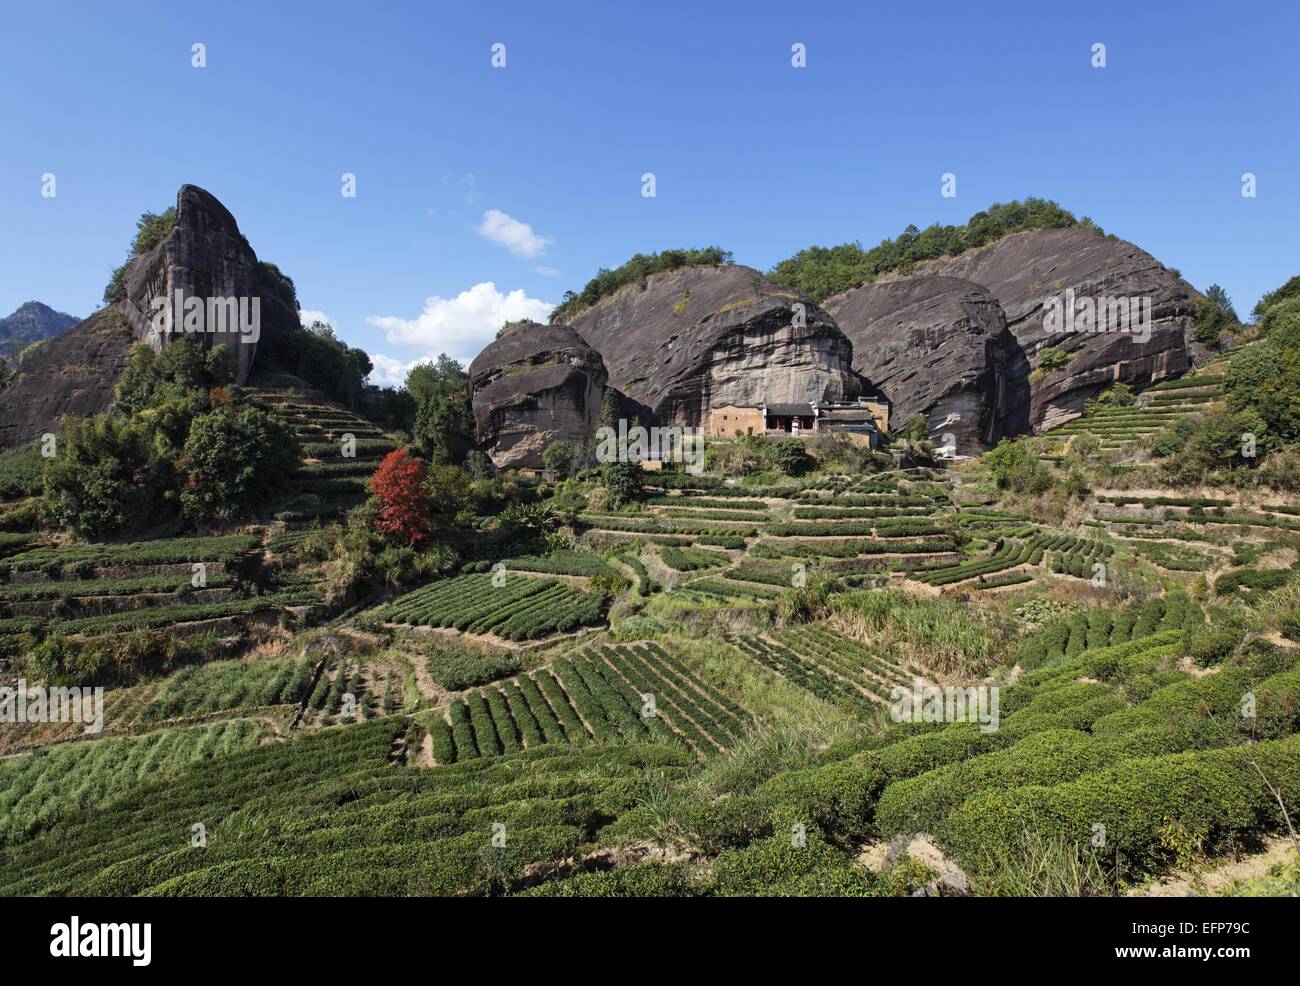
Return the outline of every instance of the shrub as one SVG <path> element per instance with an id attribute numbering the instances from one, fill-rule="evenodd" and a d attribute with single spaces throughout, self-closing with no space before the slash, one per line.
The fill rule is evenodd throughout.
<path id="1" fill-rule="evenodd" d="M 511 655 L 481 653 L 455 647 L 433 646 L 430 650 L 425 665 L 432 680 L 449 691 L 458 691 L 484 684 L 518 673 L 520 669 L 519 661 Z"/>
<path id="2" fill-rule="evenodd" d="M 1100 824 L 1104 828 L 1107 852 L 1118 855 L 1136 873 L 1158 872 L 1172 859 L 1169 833 L 1175 831 L 1207 850 L 1282 822 L 1271 784 L 1287 805 L 1300 800 L 1300 735 L 1285 739 L 1214 750 L 1128 760 L 1070 782 L 1048 787 L 1023 787 L 1008 791 L 987 791 L 973 797 L 953 813 L 943 827 L 941 840 L 969 866 L 986 872 L 1015 847 L 1026 831 L 1080 845 L 1090 844 Z M 1266 785 L 1255 766 L 1270 780 Z"/>
<path id="3" fill-rule="evenodd" d="M 1244 629 L 1234 626 L 1217 626 L 1203 628 L 1186 634 L 1185 650 L 1200 667 L 1207 667 L 1220 663 L 1231 656 L 1244 637 Z"/>
<path id="4" fill-rule="evenodd" d="M 180 496 L 185 516 L 198 521 L 232 521 L 251 514 L 287 485 L 288 479 L 302 462 L 293 434 L 278 419 L 251 405 L 220 404 L 194 421 L 185 442 L 182 466 L 186 480 Z"/>
<path id="5" fill-rule="evenodd" d="M 38 495 L 42 491 L 45 460 L 41 455 L 40 443 L 35 440 L 0 453 L 0 500 L 5 500 Z"/>
<path id="6" fill-rule="evenodd" d="M 1300 610 L 1293 610 L 1283 616 L 1279 624 L 1279 629 L 1282 635 L 1290 640 L 1300 642 Z"/>
<path id="7" fill-rule="evenodd" d="M 968 798 L 985 790 L 997 790 L 1035 784 L 1054 784 L 1070 780 L 1104 765 L 1086 733 L 1067 729 L 1053 729 L 1033 734 L 1007 749 L 979 756 L 895 782 L 885 789 L 876 808 L 875 819 L 878 830 L 884 838 L 900 833 L 938 831 L 946 817 Z"/>
<path id="8" fill-rule="evenodd" d="M 68 421 L 59 440 L 59 454 L 46 465 L 45 493 L 50 513 L 57 524 L 81 536 L 98 540 L 121 534 L 136 528 L 146 520 L 156 520 L 156 502 L 160 492 L 158 479 L 152 472 L 149 436 L 141 426 L 105 415 L 89 419 Z"/>
<path id="9" fill-rule="evenodd" d="M 770 449 L 770 458 L 774 465 L 787 475 L 792 476 L 801 476 L 814 466 L 815 462 L 808 452 L 803 441 L 795 438 L 777 440 Z"/>
<path id="10" fill-rule="evenodd" d="M 631 462 L 613 462 L 604 466 L 604 486 L 608 493 L 611 505 L 617 508 L 641 499 L 643 495 L 643 486 L 644 472 L 639 463 Z"/>

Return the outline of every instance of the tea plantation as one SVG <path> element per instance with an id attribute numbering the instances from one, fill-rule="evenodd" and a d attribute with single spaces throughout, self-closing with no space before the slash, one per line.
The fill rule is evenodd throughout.
<path id="1" fill-rule="evenodd" d="M 0 536 L 0 686 L 104 688 L 101 729 L 65 719 L 0 723 L 0 894 L 149 895 L 903 896 L 934 893 L 1119 896 L 1251 858 L 1295 823 L 1300 795 L 1300 511 L 1289 491 L 1237 481 L 1191 487 L 1163 481 L 1150 447 L 1175 418 L 1197 422 L 1222 395 L 1220 367 L 1147 390 L 1140 404 L 1100 405 L 1018 453 L 947 464 L 808 440 L 814 465 L 797 476 L 744 464 L 770 454 L 767 439 L 718 440 L 706 473 L 646 472 L 633 496 L 612 497 L 598 469 L 550 479 L 420 464 L 415 514 L 393 512 L 404 439 L 311 389 L 271 383 L 246 396 L 289 428 L 302 460 L 283 492 L 240 521 L 98 541 L 28 521 L 32 497 L 3 505 L 13 531 Z M 1285 876 L 1250 886 L 1286 892 Z"/>

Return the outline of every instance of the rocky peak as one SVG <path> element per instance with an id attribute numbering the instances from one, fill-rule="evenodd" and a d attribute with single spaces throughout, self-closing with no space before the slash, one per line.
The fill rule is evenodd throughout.
<path id="1" fill-rule="evenodd" d="M 225 331 L 203 331 L 193 334 L 207 346 L 226 344 L 235 367 L 237 384 L 247 381 L 258 347 L 250 332 L 241 331 L 239 305 L 242 300 L 244 317 L 258 316 L 258 337 L 264 341 L 299 322 L 292 295 L 267 272 L 240 231 L 233 216 L 214 196 L 197 186 L 183 185 L 177 193 L 176 215 L 171 233 L 150 250 L 134 259 L 126 272 L 126 298 L 101 310 L 38 348 L 20 363 L 0 388 L 0 447 L 11 446 L 60 428 L 65 413 L 88 416 L 105 411 L 111 406 L 115 388 L 135 341 L 145 341 L 157 350 L 181 334 L 161 335 L 154 331 L 155 299 L 166 302 L 182 291 L 182 297 L 202 299 L 204 329 L 212 329 L 210 299 L 234 300 L 234 309 L 225 308 Z"/>
<path id="2" fill-rule="evenodd" d="M 260 338 L 283 324 L 296 324 L 297 316 L 279 296 L 264 292 L 265 280 L 258 258 L 227 208 L 206 190 L 187 184 L 178 189 L 174 224 L 169 235 L 131 263 L 126 278 L 125 315 L 137 338 L 159 350 L 170 340 L 187 336 L 200 339 L 206 347 L 226 345 L 235 367 L 237 384 L 245 382 L 252 368 Z M 188 309 L 176 313 L 171 333 L 155 331 L 160 302 L 170 312 L 179 291 L 181 299 L 198 299 L 195 324 Z"/>
<path id="3" fill-rule="evenodd" d="M 1027 367 L 998 300 L 983 286 L 961 278 L 938 275 L 925 275 L 869 284 L 828 298 L 823 304 L 853 344 L 853 369 L 882 389 L 892 402 L 892 421 L 901 428 L 917 413 L 927 417 L 936 442 L 952 434 L 959 454 L 975 454 L 1005 435 L 1027 430 L 1027 409 L 1011 407 L 1006 399 L 1009 381 L 1025 377 Z"/>
<path id="4" fill-rule="evenodd" d="M 14 355 L 29 345 L 56 337 L 66 331 L 79 321 L 76 317 L 57 311 L 38 301 L 28 301 L 20 306 L 10 315 L 0 320 L 0 356 Z"/>
<path id="5" fill-rule="evenodd" d="M 684 268 L 651 276 L 641 284 L 629 285 L 575 317 L 572 327 L 603 357 L 611 385 L 648 411 L 646 421 L 700 426 L 713 406 L 840 400 L 858 396 L 864 384 L 852 370 L 852 345 L 824 310 L 805 296 L 776 284 L 752 268 L 728 264 Z M 795 315 L 801 304 L 803 317 Z"/>
<path id="6" fill-rule="evenodd" d="M 991 245 L 948 258 L 918 264 L 914 272 L 958 277 L 983 286 L 1000 303 L 1009 329 L 1024 354 L 1029 375 L 1023 380 L 1009 379 L 1006 400 L 1017 416 L 1021 405 L 1028 409 L 1028 425 L 1041 431 L 1080 414 L 1086 401 L 1119 381 L 1138 387 L 1183 373 L 1191 366 L 1194 347 L 1188 343 L 1194 328 L 1194 310 L 1201 296 L 1177 275 L 1136 245 L 1080 227 L 1017 232 Z M 1044 325 L 1045 310 L 1052 297 L 1065 298 L 1068 290 L 1078 299 L 1120 298 L 1150 306 L 1150 333 L 1081 331 L 1049 332 Z M 1056 369 L 1040 368 L 1042 354 L 1047 348 L 1062 353 L 1069 363 Z"/>

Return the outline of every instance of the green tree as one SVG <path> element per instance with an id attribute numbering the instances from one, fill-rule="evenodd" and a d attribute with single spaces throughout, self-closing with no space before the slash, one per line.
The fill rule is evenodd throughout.
<path id="1" fill-rule="evenodd" d="M 1207 300 L 1211 301 L 1232 324 L 1239 321 L 1231 300 L 1225 289 L 1216 283 L 1209 286 L 1205 293 Z"/>
<path id="2" fill-rule="evenodd" d="M 814 466 L 815 462 L 801 439 L 794 438 L 778 439 L 769 450 L 770 459 L 776 467 L 789 476 L 801 476 Z"/>
<path id="3" fill-rule="evenodd" d="M 1052 485 L 1051 476 L 1038 460 L 1038 452 L 1028 441 L 1003 439 L 996 447 L 984 455 L 983 460 L 998 488 L 1021 493 L 1042 493 Z"/>
<path id="4" fill-rule="evenodd" d="M 1234 354 L 1225 375 L 1224 385 L 1230 407 L 1237 411 L 1251 410 L 1261 419 L 1269 433 L 1284 441 L 1294 441 L 1300 437 L 1300 314 L 1296 314 L 1294 325 L 1278 324 L 1276 333 L 1260 344 L 1245 348 Z"/>
<path id="5" fill-rule="evenodd" d="M 1300 299 L 1300 274 L 1291 278 L 1279 288 L 1265 294 L 1259 300 L 1253 310 L 1253 314 L 1257 319 L 1262 317 L 1269 308 L 1289 299 Z"/>
<path id="6" fill-rule="evenodd" d="M 1221 342 L 1221 335 L 1233 322 L 1213 299 L 1207 298 L 1197 304 L 1195 315 L 1194 338 L 1203 345 L 1212 348 L 1218 348 Z"/>
<path id="7" fill-rule="evenodd" d="M 434 363 L 422 363 L 414 367 L 407 376 L 405 387 L 415 402 L 416 412 L 412 432 L 415 443 L 424 456 L 433 464 L 461 464 L 474 445 L 475 429 L 468 376 L 461 364 L 444 354 Z"/>
<path id="8" fill-rule="evenodd" d="M 600 268 L 580 293 L 566 292 L 563 301 L 550 313 L 550 324 L 563 324 L 604 297 L 608 296 L 627 284 L 644 283 L 651 275 L 684 267 L 728 264 L 732 263 L 732 253 L 715 246 L 698 249 L 673 249 L 651 254 L 636 254 L 617 269 Z"/>
<path id="9" fill-rule="evenodd" d="M 637 462 L 612 462 L 603 466 L 603 478 L 604 486 L 608 493 L 611 505 L 617 508 L 642 499 L 644 474 L 642 467 Z"/>
<path id="10" fill-rule="evenodd" d="M 199 340 L 181 337 L 170 342 L 157 354 L 145 343 L 137 343 L 116 388 L 116 409 L 124 413 L 138 413 L 151 406 L 186 396 L 191 393 L 229 385 L 234 376 L 233 363 L 225 344 L 206 349 Z"/>
<path id="11" fill-rule="evenodd" d="M 1102 230 L 1087 217 L 1078 218 L 1053 201 L 1030 197 L 1025 200 L 996 204 L 970 217 L 963 226 L 943 226 L 935 224 L 921 231 L 911 224 L 896 238 L 865 250 L 858 241 L 831 247 L 812 246 L 777 264 L 769 273 L 770 277 L 819 301 L 832 294 L 857 287 L 891 271 L 905 268 L 919 261 L 958 254 L 966 250 L 995 242 L 1005 236 L 1021 230 L 1074 227 L 1086 228 L 1102 236 Z"/>
<path id="12" fill-rule="evenodd" d="M 199 522 L 229 522 L 247 516 L 274 498 L 301 463 L 301 455 L 293 435 L 278 419 L 253 406 L 223 403 L 197 418 L 190 429 L 179 464 L 185 477 L 180 501 L 185 516 Z"/>
<path id="13" fill-rule="evenodd" d="M 930 440 L 930 428 L 928 420 L 925 415 L 918 413 L 913 415 L 899 432 L 897 437 L 902 440 L 915 443 Z"/>
<path id="14" fill-rule="evenodd" d="M 572 475 L 578 465 L 580 454 L 579 448 L 572 442 L 560 439 L 551 442 L 543 452 L 543 464 L 546 469 L 555 473 L 558 478 L 563 479 Z"/>
<path id="15" fill-rule="evenodd" d="M 600 427 L 615 428 L 617 424 L 618 411 L 616 395 L 614 388 L 606 387 L 603 392 L 600 415 Z"/>
<path id="16" fill-rule="evenodd" d="M 137 229 L 126 260 L 111 273 L 109 281 L 104 291 L 103 300 L 107 305 L 126 299 L 125 275 L 130 263 L 137 257 L 149 251 L 169 235 L 172 230 L 175 219 L 175 207 L 170 207 L 161 213 L 144 212 L 137 221 Z"/>
<path id="17" fill-rule="evenodd" d="M 44 478 L 44 491 L 48 511 L 58 525 L 79 536 L 91 539 L 102 539 L 130 532 L 151 516 L 156 501 L 157 487 L 151 476 L 150 442 L 148 432 L 142 425 L 108 415 L 100 415 L 86 420 L 68 419 L 57 443 L 57 455 L 47 463 Z"/>
<path id="18" fill-rule="evenodd" d="M 475 483 L 465 469 L 454 465 L 441 464 L 430 467 L 425 484 L 431 510 L 431 537 L 436 541 L 457 545 L 473 535 L 473 523 L 479 498 Z"/>

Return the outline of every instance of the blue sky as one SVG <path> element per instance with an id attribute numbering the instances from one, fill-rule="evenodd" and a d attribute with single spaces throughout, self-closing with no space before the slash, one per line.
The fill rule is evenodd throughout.
<path id="1" fill-rule="evenodd" d="M 808 245 L 860 240 L 869 246 L 913 223 L 958 222 L 992 202 L 1033 195 L 1048 197 L 1150 251 L 1201 288 L 1218 280 L 1245 316 L 1260 295 L 1300 271 L 1300 142 L 1296 4 L 1124 3 L 1069 4 L 669 2 L 651 3 L 131 3 L 9 5 L 0 45 L 0 314 L 31 298 L 83 317 L 94 307 L 143 210 L 167 207 L 184 181 L 207 187 L 232 210 L 260 258 L 276 262 L 295 279 L 303 308 L 327 313 L 343 338 L 380 357 L 376 380 L 400 379 L 403 365 L 439 350 L 470 359 L 503 316 L 540 313 L 603 266 L 615 266 L 637 251 L 717 243 L 760 270 Z M 940 175 L 957 175 L 957 198 L 940 197 Z M 1258 197 L 1241 197 L 1242 172 L 1257 175 Z M 342 173 L 356 174 L 357 198 L 340 195 Z M 791 67 L 793 43 L 807 45 L 807 68 Z M 191 67 L 191 45 L 206 45 L 207 68 Z M 56 174 L 57 197 L 40 196 L 43 173 Z M 1106 44 L 1107 67 L 1091 67 L 1093 43 Z M 641 197 L 642 173 L 656 174 L 656 197 Z M 506 68 L 492 68 L 492 44 L 506 44 Z"/>

